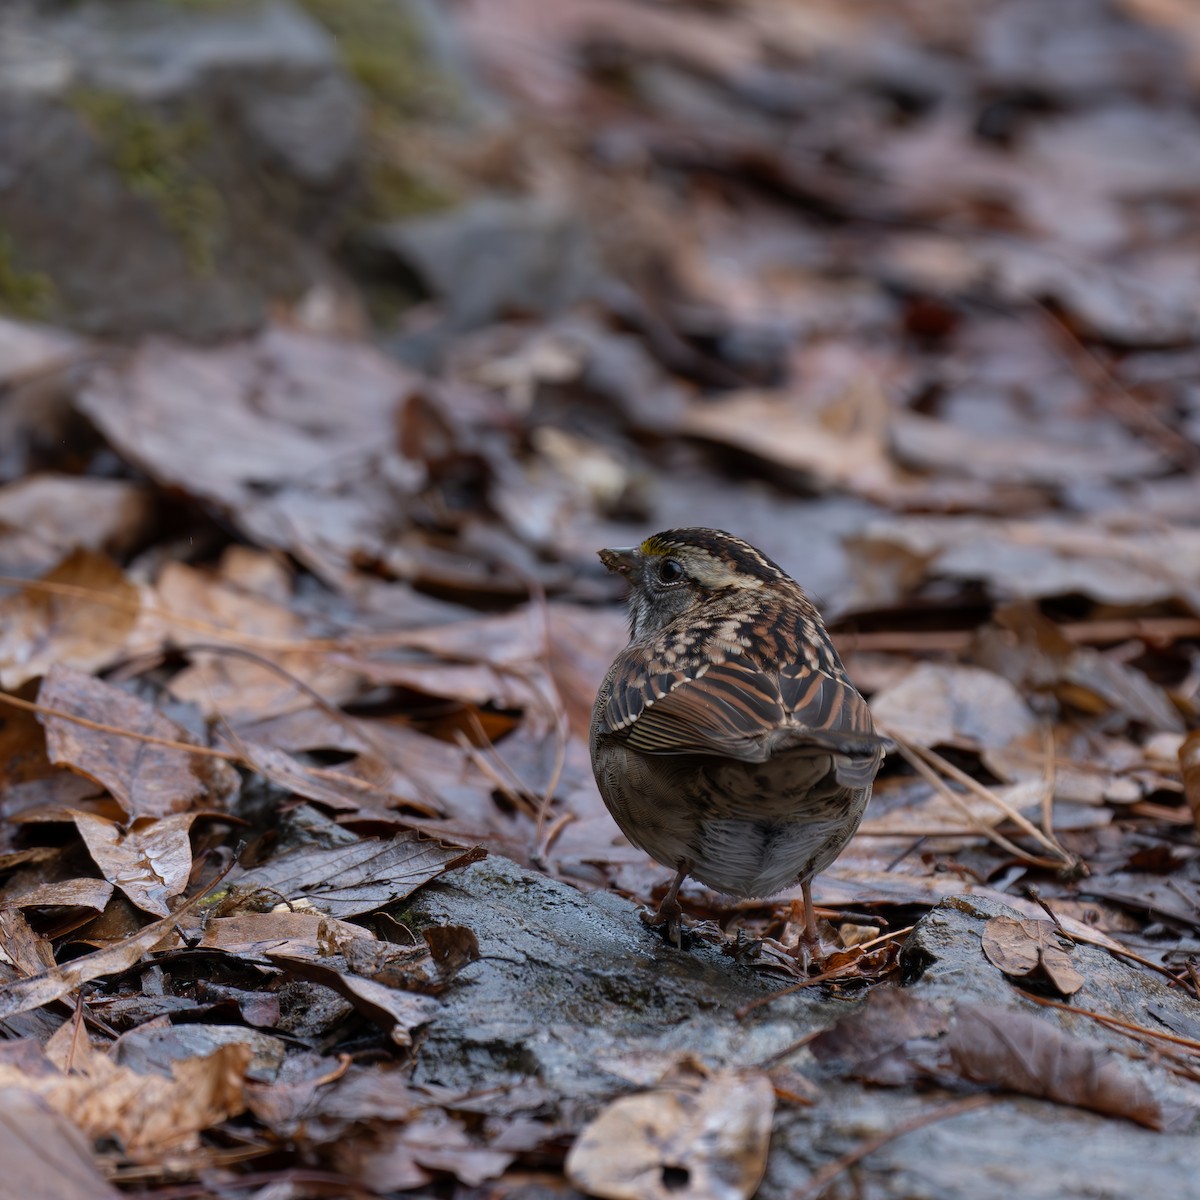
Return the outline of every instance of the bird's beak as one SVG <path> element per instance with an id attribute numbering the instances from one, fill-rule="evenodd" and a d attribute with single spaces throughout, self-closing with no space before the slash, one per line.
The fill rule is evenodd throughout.
<path id="1" fill-rule="evenodd" d="M 616 549 L 601 549 L 598 553 L 603 564 L 610 570 L 625 575 L 629 576 L 638 563 L 640 556 L 637 547 Z"/>

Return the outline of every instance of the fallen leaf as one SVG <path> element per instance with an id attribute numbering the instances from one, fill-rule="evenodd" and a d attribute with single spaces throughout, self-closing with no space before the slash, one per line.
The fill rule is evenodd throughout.
<path id="1" fill-rule="evenodd" d="M 1127 1119 L 1157 1130 L 1164 1126 L 1164 1111 L 1145 1083 L 1121 1067 L 1105 1045 L 1065 1033 L 1046 1019 L 987 1005 L 960 1005 L 946 1043 L 956 1068 L 967 1078 L 1001 1088 Z"/>
<path id="2" fill-rule="evenodd" d="M 241 781 L 236 771 L 225 761 L 86 727 L 56 716 L 43 715 L 49 757 L 56 765 L 65 765 L 104 785 L 132 817 L 156 817 L 188 810 L 200 802 L 219 809 L 237 793 Z M 188 743 L 195 741 L 189 733 L 146 703 L 119 689 L 69 667 L 53 666 L 47 674 L 39 692 L 39 702 L 45 706 L 134 733 Z"/>
<path id="3" fill-rule="evenodd" d="M 567 1156 L 566 1174 L 574 1187 L 605 1200 L 668 1200 L 681 1197 L 699 1200 L 746 1200 L 756 1192 L 765 1171 L 775 1098 L 773 1085 L 766 1073 L 728 1069 L 709 1075 L 697 1071 L 657 1089 L 613 1100 L 581 1133 Z"/>
<path id="4" fill-rule="evenodd" d="M 204 899 L 203 892 L 190 900 L 173 914 L 150 924 L 113 945 L 76 958 L 36 976 L 0 985 L 0 1021 L 60 999 L 86 982 L 127 969 L 164 941 L 176 936 L 176 926 Z M 103 882 L 104 887 L 111 889 L 112 885 Z"/>
<path id="5" fill-rule="evenodd" d="M 434 1019 L 439 1009 L 439 1002 L 431 996 L 400 990 L 388 984 L 354 974 L 345 969 L 345 961 L 335 956 L 314 959 L 300 958 L 278 952 L 269 952 L 268 956 L 273 964 L 300 978 L 323 984 L 337 992 L 365 1017 L 386 1031 L 396 1045 L 406 1047 L 412 1044 L 412 1031 Z"/>
<path id="6" fill-rule="evenodd" d="M 4 1164 L 4 1178 L 0 1193 L 12 1200 L 118 1200 L 122 1194 L 112 1187 L 100 1172 L 90 1145 L 71 1118 L 57 1111 L 41 1096 L 27 1077 L 0 1088 L 0 1159 Z M 0 1065 L 0 1073 L 8 1073 L 12 1068 Z"/>
<path id="7" fill-rule="evenodd" d="M 38 974 L 54 965 L 53 951 L 50 942 L 35 933 L 18 908 L 0 908 L 0 960 L 14 967 L 23 975 Z"/>
<path id="8" fill-rule="evenodd" d="M 884 986 L 870 990 L 864 1005 L 841 1019 L 831 1028 L 820 1033 L 810 1044 L 813 1056 L 822 1062 L 836 1062 L 856 1078 L 876 1084 L 895 1086 L 909 1083 L 920 1075 L 920 1067 L 910 1050 L 911 1044 L 924 1039 L 932 1039 L 946 1031 L 949 1018 L 934 1005 L 901 988 Z"/>
<path id="9" fill-rule="evenodd" d="M 206 1024 L 190 1020 L 176 1025 L 147 1023 L 127 1031 L 114 1043 L 108 1053 L 112 1061 L 143 1076 L 157 1073 L 168 1078 L 178 1064 L 207 1058 L 215 1051 L 230 1045 L 245 1046 L 249 1052 L 244 1071 L 246 1079 L 266 1083 L 275 1080 L 286 1057 L 287 1044 L 279 1038 L 255 1029 L 248 1029 L 236 1024 Z"/>
<path id="10" fill-rule="evenodd" d="M 293 580 L 284 573 L 280 578 L 276 559 L 240 547 L 230 547 L 214 573 L 177 562 L 167 563 L 156 582 L 157 601 L 171 617 L 160 617 L 173 643 L 182 646 L 228 644 L 229 651 L 189 649 L 190 665 L 173 676 L 168 686 L 173 696 L 196 705 L 206 716 L 232 721 L 262 719 L 293 709 L 304 697 L 303 684 L 334 705 L 350 698 L 359 689 L 357 676 L 327 653 L 302 646 L 310 634 L 306 621 L 290 607 Z M 237 652 L 243 647 L 262 656 L 265 662 Z"/>
<path id="11" fill-rule="evenodd" d="M 174 1152 L 196 1148 L 200 1132 L 245 1110 L 244 1087 L 250 1048 L 242 1043 L 223 1046 L 207 1057 L 189 1059 L 172 1064 L 170 1077 L 139 1073 L 115 1063 L 100 1053 L 83 1050 L 86 1038 L 78 1044 L 71 1074 L 44 1075 L 30 1081 L 14 1068 L 0 1063 L 0 1087 L 24 1085 L 93 1139 L 115 1138 L 132 1161 L 159 1162 Z"/>
<path id="12" fill-rule="evenodd" d="M 431 1172 L 447 1173 L 469 1186 L 476 1187 L 501 1175 L 516 1158 L 515 1154 L 482 1146 L 467 1134 L 462 1123 L 435 1109 L 428 1109 L 409 1122 L 377 1125 L 370 1136 L 339 1143 L 335 1160 L 341 1171 L 379 1193 L 387 1193 L 419 1186 L 432 1180 Z"/>
<path id="13" fill-rule="evenodd" d="M 295 958 L 316 957 L 325 953 L 330 945 L 345 947 L 356 940 L 376 943 L 375 935 L 361 926 L 328 917 L 312 908 L 266 912 L 246 911 L 231 916 L 213 917 L 205 922 L 199 945 L 203 949 L 220 950 L 231 955 L 250 958 L 264 958 L 269 952 Z"/>
<path id="14" fill-rule="evenodd" d="M 862 531 L 846 539 L 859 582 L 857 605 L 884 607 L 904 599 L 929 579 L 950 579 L 985 584 L 996 597 L 1037 599 L 1080 593 L 1096 601 L 1116 605 L 1144 605 L 1192 596 L 1193 581 L 1200 576 L 1200 529 L 1158 526 L 1132 532 L 1118 527 L 1107 528 L 1102 520 L 1065 520 L 1057 517 L 1023 521 L 992 520 L 980 517 L 914 516 L 869 522 Z"/>
<path id="15" fill-rule="evenodd" d="M 878 724 L 889 732 L 924 747 L 949 746 L 966 749 L 999 749 L 1037 729 L 1035 718 L 1020 694 L 1006 678 L 980 668 L 953 663 L 917 663 L 907 676 L 873 697 L 871 711 Z"/>
<path id="16" fill-rule="evenodd" d="M 1178 756 L 1183 783 L 1185 796 L 1191 811 L 1194 825 L 1200 832 L 1200 729 L 1189 733 L 1178 751 Z"/>
<path id="17" fill-rule="evenodd" d="M 192 863 L 189 831 L 196 813 L 179 813 L 165 817 L 139 817 L 123 829 L 120 824 L 89 813 L 75 811 L 72 815 L 91 856 L 109 882 L 120 888 L 137 907 L 158 916 L 169 915 L 167 900 L 182 893 L 188 884 Z"/>
<path id="18" fill-rule="evenodd" d="M 1085 982 L 1059 940 L 1052 922 L 998 916 L 987 920 L 982 936 L 983 952 L 989 961 L 1007 975 L 1025 979 L 1040 970 L 1063 996 L 1070 996 L 1082 988 Z"/>
<path id="19" fill-rule="evenodd" d="M 90 908 L 99 912 L 104 910 L 113 892 L 113 885 L 108 881 L 87 877 L 45 883 L 23 889 L 19 895 L 7 897 L 6 903 L 22 908 L 47 907 L 73 907 Z"/>
<path id="20" fill-rule="evenodd" d="M 303 898 L 319 911 L 340 918 L 364 914 L 405 898 L 422 885 L 444 873 L 480 860 L 485 852 L 478 848 L 464 851 L 406 831 L 387 841 L 364 839 L 339 846 L 305 848 L 278 857 L 236 879 L 239 890 L 266 886 L 292 901 Z"/>
<path id="21" fill-rule="evenodd" d="M 100 670 L 126 654 L 126 639 L 136 624 L 141 594 L 113 561 L 91 550 L 77 549 L 41 578 L 45 583 L 81 589 L 100 598 L 94 602 L 84 597 L 56 594 L 32 586 L 0 599 L 0 687 L 13 691 L 28 680 L 47 674 L 57 663 L 84 671 Z"/>
<path id="22" fill-rule="evenodd" d="M 396 424 L 417 381 L 397 363 L 368 343 L 306 335 L 273 327 L 253 339 L 212 348 L 192 347 L 157 338 L 143 342 L 126 367 L 95 371 L 75 402 L 121 455 L 161 483 L 221 508 L 257 544 L 290 550 L 310 568 L 337 585 L 356 557 L 383 562 L 394 548 L 396 510 L 423 481 L 424 470 L 395 450 Z"/>

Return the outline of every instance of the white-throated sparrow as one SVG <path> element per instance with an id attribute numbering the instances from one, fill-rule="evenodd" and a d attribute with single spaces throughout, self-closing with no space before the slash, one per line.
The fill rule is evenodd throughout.
<path id="1" fill-rule="evenodd" d="M 678 927 L 678 888 L 688 874 L 719 891 L 741 897 L 767 897 L 800 883 L 804 901 L 804 940 L 811 946 L 817 938 L 809 881 L 836 859 L 860 824 L 884 752 L 866 703 L 849 681 L 817 611 L 798 584 L 755 548 L 723 531 L 694 528 L 659 532 L 634 548 L 600 550 L 603 563 L 629 580 L 630 642 L 613 663 L 595 701 L 590 734 L 591 763 L 604 802 L 629 840 L 678 873 L 650 923 Z"/>

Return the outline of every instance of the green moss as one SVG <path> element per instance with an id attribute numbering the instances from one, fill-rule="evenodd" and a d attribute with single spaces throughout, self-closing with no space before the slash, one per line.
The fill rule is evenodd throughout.
<path id="1" fill-rule="evenodd" d="M 14 263 L 11 238 L 6 232 L 0 231 L 0 308 L 15 316 L 28 319 L 45 319 L 51 315 L 57 296 L 56 289 L 50 277 L 40 272 L 23 271 Z"/>
<path id="2" fill-rule="evenodd" d="M 378 157 L 367 164 L 366 177 L 365 217 L 370 220 L 388 220 L 415 216 L 448 208 L 455 202 L 455 196 L 392 158 Z"/>
<path id="3" fill-rule="evenodd" d="M 429 67 L 421 37 L 401 4 L 395 0 L 301 0 L 304 7 L 338 42 L 343 62 L 368 95 L 373 107 L 385 109 L 398 116 L 415 116 L 429 112 L 432 105 L 445 102 L 448 97 L 438 74 Z"/>
<path id="4" fill-rule="evenodd" d="M 131 190 L 152 202 L 169 230 L 179 239 L 190 267 L 198 276 L 211 273 L 224 228 L 225 208 L 218 189 L 194 166 L 194 159 L 211 138 L 206 118 L 194 111 L 172 121 L 119 94 L 92 89 L 73 92 L 70 103 L 88 121 L 113 166 Z"/>
<path id="5" fill-rule="evenodd" d="M 414 121 L 454 114 L 457 102 L 454 91 L 442 74 L 430 64 L 420 31 L 397 0 L 300 0 L 306 9 L 335 38 L 345 67 L 363 89 L 368 109 L 364 163 L 364 198 L 355 219 L 369 223 L 404 218 L 445 208 L 455 203 L 455 197 L 431 179 L 414 154 L 406 151 L 406 130 Z"/>

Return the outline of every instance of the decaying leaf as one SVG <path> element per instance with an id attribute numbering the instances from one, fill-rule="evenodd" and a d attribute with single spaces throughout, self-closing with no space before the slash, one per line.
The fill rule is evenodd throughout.
<path id="1" fill-rule="evenodd" d="M 46 1074 L 30 1080 L 16 1068 L 0 1063 L 0 1087 L 25 1086 L 93 1139 L 115 1138 L 130 1158 L 141 1162 L 159 1161 L 166 1155 L 197 1146 L 199 1132 L 244 1111 L 245 1071 L 250 1058 L 250 1047 L 239 1043 L 223 1046 L 207 1057 L 188 1059 L 172 1064 L 170 1077 L 156 1073 L 140 1074 L 91 1049 L 84 1039 L 77 1041 L 70 1074 Z"/>
<path id="2" fill-rule="evenodd" d="M 1155 1129 L 1164 1127 L 1164 1110 L 1143 1080 L 1121 1067 L 1108 1048 L 1096 1042 L 1069 1035 L 1044 1018 L 991 1006 L 966 1004 L 958 1009 L 947 1043 L 954 1064 L 966 1078 L 1029 1095 L 1121 1117 Z"/>
<path id="3" fill-rule="evenodd" d="M 0 687 L 12 690 L 62 664 L 84 671 L 100 670 L 126 653 L 126 640 L 136 624 L 140 605 L 140 593 L 116 564 L 100 553 L 80 549 L 71 553 L 41 579 L 44 583 L 80 589 L 99 598 L 94 602 L 82 596 L 58 594 L 31 585 L 17 593 L 0 599 Z"/>
<path id="4" fill-rule="evenodd" d="M 170 816 L 137 818 L 124 830 L 119 823 L 91 814 L 77 811 L 72 814 L 90 854 L 109 882 L 120 888 L 137 907 L 158 916 L 169 915 L 167 900 L 182 893 L 188 883 L 192 862 L 189 832 L 196 813 L 177 813 Z"/>
<path id="5" fill-rule="evenodd" d="M 566 1158 L 568 1180 L 583 1192 L 609 1200 L 667 1200 L 671 1197 L 701 1200 L 747 1200 L 756 1190 L 764 1174 L 774 1106 L 774 1089 L 766 1073 L 726 1069 L 712 1074 L 690 1065 L 655 1089 L 612 1101 L 582 1132 Z"/>
<path id="6" fill-rule="evenodd" d="M 871 706 L 876 721 L 888 731 L 924 747 L 951 746 L 969 749 L 1000 748 L 1036 729 L 1035 717 L 1013 685 L 1001 676 L 977 667 L 952 664 L 919 663 L 901 680 L 874 696 Z"/>
<path id="7" fill-rule="evenodd" d="M 464 851 L 406 831 L 387 841 L 365 839 L 335 847 L 310 847 L 282 855 L 238 878 L 238 888 L 268 887 L 294 901 L 302 896 L 319 911 L 342 919 L 377 909 L 404 898 L 433 878 L 481 859 L 485 854 L 480 848 Z"/>
<path id="8" fill-rule="evenodd" d="M 202 899 L 202 895 L 196 895 L 172 915 L 153 922 L 115 944 L 56 966 L 41 974 L 0 986 L 0 1020 L 51 1003 L 91 980 L 128 969 L 146 953 L 164 941 L 176 936 L 175 928 Z"/>
<path id="9" fill-rule="evenodd" d="M 270 952 L 295 957 L 317 957 L 329 952 L 331 945 L 343 950 L 355 941 L 364 941 L 373 944 L 377 940 L 370 930 L 323 914 L 315 909 L 306 907 L 294 910 L 262 911 L 243 911 L 230 916 L 215 916 L 206 921 L 199 944 L 202 948 L 217 950 L 240 957 L 262 958 Z M 244 893 L 248 900 L 254 896 L 253 891 Z"/>
<path id="10" fill-rule="evenodd" d="M 345 960 L 335 957 L 304 959 L 273 951 L 269 956 L 272 962 L 298 977 L 323 984 L 339 993 L 367 1018 L 385 1030 L 397 1046 L 412 1045 L 412 1031 L 433 1020 L 438 1008 L 438 1001 L 429 995 L 400 990 L 390 984 L 355 974 L 346 969 Z"/>
<path id="11" fill-rule="evenodd" d="M 415 1187 L 431 1181 L 431 1172 L 448 1173 L 469 1186 L 478 1186 L 501 1175 L 513 1161 L 515 1154 L 483 1146 L 468 1135 L 462 1123 L 432 1108 L 408 1123 L 375 1124 L 373 1135 L 340 1145 L 335 1153 L 339 1168 L 375 1191 L 382 1193 Z"/>
<path id="12" fill-rule="evenodd" d="M 1179 749 L 1178 756 L 1185 794 L 1196 828 L 1200 831 L 1200 730 L 1195 730 L 1186 737 Z"/>
<path id="13" fill-rule="evenodd" d="M 48 754 L 53 763 L 66 766 L 104 785 L 132 817 L 157 817 L 185 811 L 200 802 L 219 809 L 239 790 L 239 775 L 227 762 L 127 736 L 86 727 L 60 717 L 45 715 L 42 719 L 46 730 Z M 44 706 L 137 734 L 148 734 L 157 738 L 189 743 L 194 740 L 187 732 L 146 703 L 113 686 L 69 667 L 55 666 L 48 671 L 39 692 L 39 702 Z"/>
<path id="14" fill-rule="evenodd" d="M 31 1079 L 11 1080 L 12 1067 L 0 1065 L 0 1075 L 10 1074 L 10 1081 L 0 1088 L 0 1159 L 4 1164 L 4 1180 L 0 1190 L 6 1197 L 53 1200 L 119 1200 L 121 1194 L 105 1180 L 93 1159 L 91 1148 L 70 1116 L 58 1111 L 43 1098 Z"/>
<path id="15" fill-rule="evenodd" d="M 831 1028 L 821 1033 L 811 1044 L 812 1053 L 820 1062 L 838 1061 L 854 1076 L 873 1083 L 895 1086 L 910 1082 L 920 1074 L 919 1067 L 910 1051 L 911 1044 L 938 1036 L 946 1030 L 949 1018 L 934 1005 L 901 988 L 883 986 L 870 990 L 865 1004 L 841 1019 Z"/>
<path id="16" fill-rule="evenodd" d="M 1000 916 L 987 920 L 982 936 L 982 948 L 989 961 L 1007 975 L 1020 978 L 1025 978 L 1041 972 L 1062 995 L 1070 996 L 1083 987 L 1085 980 L 1076 968 L 1051 922 Z"/>
<path id="17" fill-rule="evenodd" d="M 0 961 L 14 967 L 22 975 L 37 974 L 55 965 L 51 943 L 35 933 L 17 907 L 0 908 Z"/>

